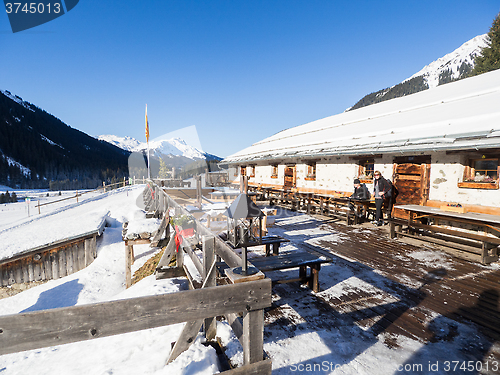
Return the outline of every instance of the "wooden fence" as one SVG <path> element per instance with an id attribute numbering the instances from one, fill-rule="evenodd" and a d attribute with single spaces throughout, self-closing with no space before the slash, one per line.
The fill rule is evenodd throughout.
<path id="1" fill-rule="evenodd" d="M 211 287 L 220 288 L 216 284 L 216 275 L 215 263 L 222 260 L 231 268 L 241 266 L 242 258 L 228 246 L 217 236 L 204 226 L 167 194 L 166 190 L 151 182 L 144 191 L 144 197 L 146 206 L 153 216 L 160 217 L 167 214 L 174 218 L 179 216 L 190 217 L 194 225 L 194 235 L 190 238 L 181 238 L 181 245 L 178 253 L 173 239 L 175 234 L 166 233 L 171 239 L 166 247 L 163 257 L 158 265 L 160 269 L 168 264 L 171 258 L 176 254 L 177 266 L 160 272 L 160 277 L 171 277 L 184 275 L 189 279 L 192 289 Z M 263 334 L 264 318 L 263 309 L 253 311 L 247 307 L 242 313 L 244 319 L 240 319 L 238 314 L 229 311 L 223 314 L 240 341 L 244 350 L 244 365 L 251 365 L 268 366 L 270 374 L 270 360 L 264 360 L 263 351 Z M 208 340 L 212 340 L 216 337 L 215 321 L 213 317 L 204 321 L 189 322 L 186 326 L 171 354 L 171 360 L 188 347 L 193 338 L 203 324 L 204 331 Z M 184 253 L 190 258 L 202 280 L 199 284 L 194 282 L 195 278 L 184 264 Z M 255 281 L 242 282 L 251 287 Z M 271 284 L 269 279 L 263 279 L 269 282 L 269 295 L 271 292 Z M 264 367 L 260 367 L 260 373 L 265 374 Z M 270 306 L 270 302 L 266 307 Z M 265 365 L 268 361 L 269 365 Z"/>
<path id="2" fill-rule="evenodd" d="M 17 283 L 56 279 L 72 274 L 86 267 L 93 262 L 97 255 L 97 237 L 103 233 L 105 224 L 105 216 L 95 230 L 31 249 L 15 255 L 7 259 L 0 260 L 0 286 L 4 287 Z"/>
<path id="3" fill-rule="evenodd" d="M 202 260 L 195 261 L 196 270 L 201 271 L 203 279 L 202 285 L 194 289 L 175 293 L 41 311 L 4 316 L 0 316 L 0 355 L 27 350 L 103 337 L 168 325 L 187 322 L 169 357 L 169 362 L 188 347 L 203 325 L 205 335 L 209 341 L 216 337 L 215 317 L 224 315 L 243 346 L 244 366 L 221 373 L 226 375 L 247 374 L 271 374 L 272 366 L 271 360 L 264 357 L 263 344 L 264 308 L 271 306 L 271 279 L 264 279 L 226 285 L 216 285 L 215 268 L 215 260 L 222 259 L 231 267 L 241 265 L 241 259 L 237 254 L 196 220 L 195 238 L 201 240 L 204 251 Z M 188 214 L 161 189 L 150 181 L 145 191 L 146 198 L 150 195 L 149 208 L 159 213 L 177 212 L 182 215 Z M 184 241 L 181 252 L 177 256 L 182 259 L 184 250 L 189 256 L 199 257 L 194 253 L 195 243 Z M 167 248 L 174 243 L 173 234 Z M 183 261 L 176 263 L 183 265 Z"/>

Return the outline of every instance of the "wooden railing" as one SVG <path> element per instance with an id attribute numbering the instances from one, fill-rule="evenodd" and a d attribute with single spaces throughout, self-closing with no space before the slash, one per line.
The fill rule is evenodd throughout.
<path id="1" fill-rule="evenodd" d="M 0 316 L 0 355 L 51 346 L 87 340 L 157 327 L 186 322 L 184 329 L 170 355 L 169 362 L 188 347 L 203 325 L 206 339 L 213 339 L 216 335 L 215 317 L 224 315 L 242 344 L 244 361 L 243 366 L 221 373 L 226 375 L 237 374 L 271 374 L 272 364 L 270 359 L 265 359 L 263 348 L 264 308 L 271 306 L 271 280 L 267 278 L 253 281 L 226 285 L 216 285 L 214 261 L 221 257 L 230 267 L 240 265 L 241 258 L 196 220 L 196 238 L 201 238 L 204 255 L 197 267 L 198 271 L 201 263 L 203 282 L 200 288 L 187 291 L 108 302 L 10 315 Z M 185 210 L 156 185 L 149 181 L 146 193 L 151 195 L 150 208 L 164 213 L 171 209 L 185 215 Z M 182 247 L 183 251 L 195 251 L 187 244 Z M 181 251 L 178 257 L 183 258 Z"/>
<path id="2" fill-rule="evenodd" d="M 190 239 L 183 239 L 179 250 L 176 254 L 177 262 L 177 271 L 171 272 L 172 276 L 185 275 L 191 283 L 191 288 L 204 290 L 211 287 L 220 288 L 216 285 L 215 268 L 215 263 L 222 260 L 231 268 L 240 266 L 242 259 L 217 236 L 204 226 L 157 185 L 150 181 L 144 191 L 144 196 L 148 210 L 154 212 L 157 217 L 170 212 L 173 217 L 184 216 L 191 216 L 194 226 L 194 236 Z M 271 360 L 264 360 L 263 343 L 264 314 L 263 309 L 254 309 L 249 305 L 241 311 L 243 318 L 239 319 L 239 314 L 229 311 L 222 314 L 230 324 L 241 343 L 244 351 L 244 365 L 248 367 L 249 374 L 251 368 L 258 365 L 262 374 L 271 373 Z M 189 321 L 171 353 L 170 361 L 187 348 L 195 335 L 203 324 L 205 335 L 209 341 L 216 337 L 214 316 L 204 321 Z M 201 286 L 193 284 L 193 276 L 183 262 L 183 253 L 187 254 L 194 264 L 197 271 L 202 278 Z M 166 233 L 171 239 L 166 247 L 164 256 L 160 261 L 159 266 L 168 263 L 176 250 L 173 239 L 175 234 Z M 250 287 L 260 288 L 260 284 L 252 281 L 242 283 Z M 271 280 L 266 279 L 258 281 L 264 281 L 269 289 L 269 297 L 271 293 Z M 202 250 L 201 258 L 197 253 L 197 248 Z M 270 299 L 269 303 L 266 307 L 270 306 Z"/>

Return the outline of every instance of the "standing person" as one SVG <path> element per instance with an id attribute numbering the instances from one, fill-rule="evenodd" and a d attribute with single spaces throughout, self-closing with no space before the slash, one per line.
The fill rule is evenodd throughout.
<path id="1" fill-rule="evenodd" d="M 386 195 L 389 191 L 391 187 L 385 178 L 384 178 L 379 171 L 375 171 L 374 174 L 374 192 L 373 192 L 375 200 L 376 212 L 375 224 L 379 226 L 383 225 L 383 215 L 382 208 Z"/>

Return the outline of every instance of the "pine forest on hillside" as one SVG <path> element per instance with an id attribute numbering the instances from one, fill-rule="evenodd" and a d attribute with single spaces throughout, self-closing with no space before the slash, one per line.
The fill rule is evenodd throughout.
<path id="1" fill-rule="evenodd" d="M 127 176 L 128 168 L 128 157 L 129 153 L 106 142 L 100 141 L 82 132 L 72 128 L 50 114 L 28 103 L 24 102 L 18 97 L 9 97 L 10 93 L 0 92 L 0 185 L 5 185 L 17 188 L 50 188 L 54 190 L 86 188 L 94 188 L 100 185 L 104 181 L 112 182 L 120 180 Z"/>

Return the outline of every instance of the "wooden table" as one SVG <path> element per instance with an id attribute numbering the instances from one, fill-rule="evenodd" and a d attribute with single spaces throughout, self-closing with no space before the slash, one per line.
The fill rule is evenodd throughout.
<path id="1" fill-rule="evenodd" d="M 332 260 L 323 256 L 319 257 L 307 252 L 300 251 L 271 257 L 257 257 L 251 259 L 251 263 L 263 273 L 272 271 L 299 268 L 299 277 L 297 278 L 277 279 L 273 280 L 273 284 L 280 283 L 286 283 L 298 281 L 303 283 L 307 283 L 310 288 L 315 292 L 319 292 L 319 272 L 322 264 L 331 262 Z M 216 264 L 219 274 L 223 274 L 229 268 L 223 261 Z M 307 268 L 310 268 L 310 273 L 307 272 Z"/>
<path id="2" fill-rule="evenodd" d="M 285 242 L 289 242 L 291 241 L 280 236 L 275 235 L 271 235 L 262 237 L 262 241 L 257 242 L 252 242 L 248 243 L 241 247 L 253 247 L 258 246 L 265 245 L 265 256 L 271 256 L 271 247 L 275 256 L 279 254 L 279 248 L 281 243 Z M 226 242 L 229 246 L 234 249 L 239 247 L 235 247 L 231 242 L 227 241 Z"/>
<path id="3" fill-rule="evenodd" d="M 439 208 L 416 205 L 399 205 L 394 207 L 409 212 L 407 221 L 396 220 L 398 219 L 391 220 L 390 233 L 391 238 L 400 235 L 418 238 L 421 238 L 414 233 L 425 234 L 437 234 L 437 241 L 432 241 L 446 246 L 450 246 L 460 250 L 468 251 L 463 245 L 469 246 L 475 243 L 479 244 L 480 248 L 481 263 L 486 264 L 498 260 L 498 253 L 497 249 L 500 244 L 500 216 L 473 212 L 461 213 L 440 210 Z M 422 222 L 422 219 L 432 219 L 436 223 L 443 221 L 448 221 L 452 223 L 457 223 L 481 227 L 495 232 L 496 237 L 490 236 L 484 234 L 447 228 L 437 225 L 431 225 Z M 401 227 L 403 223 L 407 225 L 409 233 L 402 233 Z M 400 229 L 396 232 L 397 227 Z M 459 245 L 451 245 L 455 243 Z"/>

